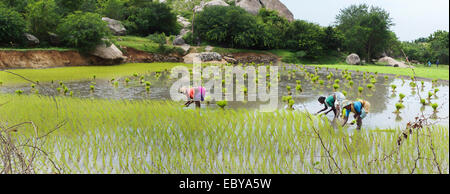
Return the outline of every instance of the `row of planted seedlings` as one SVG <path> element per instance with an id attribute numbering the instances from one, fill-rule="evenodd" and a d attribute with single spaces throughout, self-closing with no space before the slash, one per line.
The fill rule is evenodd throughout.
<path id="1" fill-rule="evenodd" d="M 184 110 L 172 102 L 154 101 L 96 100 L 56 97 L 60 108 L 56 110 L 52 99 L 48 97 L 2 95 L 4 99 L 14 99 L 9 105 L 1 108 L 2 122 L 15 123 L 26 120 L 34 120 L 43 135 L 61 120 L 67 120 L 66 124 L 48 136 L 45 144 L 42 149 L 50 153 L 49 159 L 43 155 L 39 155 L 39 164 L 35 167 L 37 171 L 44 173 L 57 172 L 47 160 L 52 159 L 63 173 L 412 173 L 438 173 L 438 169 L 448 174 L 448 127 L 433 126 L 432 130 L 419 129 L 420 136 L 412 134 L 399 146 L 397 142 L 400 133 L 397 129 L 349 132 L 340 128 L 334 129 L 327 119 L 312 116 L 304 112 L 282 110 L 271 113 L 264 113 L 242 109 L 236 110 L 211 109 L 202 111 Z M 13 135 L 19 139 L 31 132 L 26 127 Z M 417 141 L 420 145 L 420 156 L 417 160 Z M 430 140 L 434 146 L 430 149 Z"/>
<path id="2" fill-rule="evenodd" d="M 135 73 L 131 76 L 126 77 L 118 79 L 112 78 L 108 81 L 116 88 L 120 86 L 121 84 L 126 87 L 133 86 L 137 87 L 141 86 L 145 87 L 146 92 L 150 94 L 150 89 L 152 84 L 151 81 L 145 81 L 151 79 L 160 80 L 162 76 L 167 76 L 169 71 L 167 69 L 163 71 L 150 72 L 149 75 L 145 74 L 140 75 L 137 73 Z M 52 87 L 56 90 L 57 94 L 60 94 L 66 96 L 74 96 L 74 91 L 72 90 L 64 83 L 62 81 L 56 82 L 53 79 L 50 83 Z M 96 75 L 93 75 L 90 80 L 89 91 L 93 93 L 96 91 Z M 39 90 L 37 86 L 40 84 L 38 80 L 34 83 L 30 84 L 32 94 L 39 94 Z M 16 94 L 21 95 L 25 92 L 19 89 L 15 91 Z"/>

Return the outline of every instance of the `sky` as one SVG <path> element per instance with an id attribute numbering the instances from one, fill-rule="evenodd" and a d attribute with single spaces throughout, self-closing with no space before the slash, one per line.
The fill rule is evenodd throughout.
<path id="1" fill-rule="evenodd" d="M 323 26 L 333 25 L 336 17 L 340 10 L 354 4 L 360 4 L 364 3 L 375 6 L 380 7 L 389 12 L 394 24 L 396 24 L 390 29 L 395 32 L 401 41 L 411 41 L 421 37 L 427 37 L 434 32 L 438 30 L 442 30 L 449 31 L 449 0 L 279 0 L 287 6 L 294 15 L 295 19 L 307 20 L 307 21 L 319 24 Z"/>

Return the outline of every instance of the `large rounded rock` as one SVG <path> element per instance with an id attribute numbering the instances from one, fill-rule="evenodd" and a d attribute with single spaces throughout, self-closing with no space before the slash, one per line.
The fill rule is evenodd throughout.
<path id="1" fill-rule="evenodd" d="M 121 50 L 117 48 L 114 44 L 111 44 L 108 48 L 106 44 L 99 44 L 94 51 L 90 53 L 91 55 L 99 57 L 103 59 L 112 60 L 118 60 L 118 59 L 122 60 L 126 59 Z"/>
<path id="2" fill-rule="evenodd" d="M 211 0 L 213 1 L 205 2 L 201 2 L 200 5 L 195 7 L 195 12 L 199 12 L 203 11 L 204 8 L 210 6 L 230 6 L 227 3 L 222 0 Z"/>
<path id="3" fill-rule="evenodd" d="M 260 12 L 259 11 L 263 6 L 259 0 L 238 0 L 236 4 L 238 6 L 244 9 L 248 12 L 254 15 L 256 15 Z"/>
<path id="4" fill-rule="evenodd" d="M 40 42 L 39 39 L 32 35 L 28 33 L 25 33 L 24 35 L 26 42 L 27 45 L 30 46 L 35 46 L 39 45 Z"/>
<path id="5" fill-rule="evenodd" d="M 108 26 L 111 31 L 114 35 L 121 36 L 126 35 L 126 29 L 122 24 L 120 21 L 112 19 L 107 17 L 103 17 L 102 20 L 108 23 Z"/>
<path id="6" fill-rule="evenodd" d="M 177 36 L 173 41 L 173 45 L 184 45 L 185 43 L 185 42 L 182 36 Z"/>
<path id="7" fill-rule="evenodd" d="M 361 62 L 360 58 L 357 54 L 353 53 L 351 54 L 348 56 L 347 55 L 346 62 L 348 64 L 353 65 L 357 65 L 361 64 Z"/>
<path id="8" fill-rule="evenodd" d="M 287 20 L 292 21 L 294 20 L 294 17 L 292 13 L 283 3 L 278 0 L 236 0 L 236 5 L 243 8 L 244 9 L 248 12 L 257 15 L 262 7 L 270 10 L 274 10 L 278 12 L 280 16 L 284 16 Z"/>
<path id="9" fill-rule="evenodd" d="M 222 56 L 218 53 L 214 52 L 203 52 L 198 55 L 200 58 L 202 62 L 213 61 L 220 61 L 222 60 Z"/>

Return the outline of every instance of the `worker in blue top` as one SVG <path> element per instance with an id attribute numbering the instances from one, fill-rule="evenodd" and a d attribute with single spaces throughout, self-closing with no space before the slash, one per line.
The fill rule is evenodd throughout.
<path id="1" fill-rule="evenodd" d="M 343 127 L 345 126 L 348 120 L 350 112 L 354 113 L 354 117 L 356 121 L 357 125 L 357 130 L 360 130 L 362 125 L 362 119 L 364 119 L 366 117 L 370 110 L 370 104 L 368 101 L 362 100 L 357 100 L 359 101 L 352 102 L 348 101 L 344 102 L 343 111 L 344 122 L 342 126 Z M 353 125 L 354 123 L 352 122 L 351 124 Z"/>
<path id="2" fill-rule="evenodd" d="M 342 105 L 342 103 L 345 99 L 345 96 L 340 92 L 336 92 L 331 95 L 327 97 L 322 96 L 318 98 L 319 103 L 324 105 L 324 109 L 323 109 L 316 113 L 316 114 L 320 114 L 321 112 L 325 111 L 329 108 L 331 109 L 324 113 L 326 116 L 329 112 L 333 111 L 335 115 L 334 119 L 335 118 L 338 118 L 340 113 L 340 109 Z"/>

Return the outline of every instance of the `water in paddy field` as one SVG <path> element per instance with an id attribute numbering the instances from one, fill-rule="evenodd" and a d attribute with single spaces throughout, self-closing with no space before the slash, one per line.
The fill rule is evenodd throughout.
<path id="1" fill-rule="evenodd" d="M 340 80 L 338 91 L 346 91 L 348 100 L 355 100 L 359 98 L 369 101 L 371 105 L 370 112 L 363 122 L 363 128 L 376 129 L 403 127 L 409 122 L 421 114 L 430 115 L 443 119 L 434 120 L 437 124 L 448 125 L 449 103 L 449 86 L 448 81 L 439 81 L 434 84 L 428 79 L 418 79 L 417 84 L 418 89 L 410 87 L 411 79 L 407 77 L 402 78 L 389 75 L 387 80 L 383 74 L 366 73 L 366 79 L 363 78 L 363 72 L 352 72 L 353 87 L 349 85 L 349 81 L 343 78 L 342 70 L 329 69 L 323 68 L 317 70 L 317 74 L 325 84 L 314 83 L 311 79 L 303 70 L 303 66 L 292 65 L 285 68 L 279 68 L 280 76 L 278 95 L 278 109 L 286 109 L 286 103 L 282 101 L 282 97 L 289 95 L 286 87 L 291 86 L 291 94 L 295 102 L 294 108 L 296 112 L 307 110 L 313 114 L 325 107 L 317 102 L 320 95 L 327 96 L 334 92 L 333 85 L 336 79 Z M 140 74 L 138 77 L 130 76 L 128 85 L 123 77 L 114 81 L 96 80 L 69 82 L 62 83 L 73 92 L 73 97 L 90 98 L 123 99 L 129 99 L 136 100 L 141 99 L 170 100 L 170 88 L 177 79 L 169 79 L 169 73 L 162 71 L 158 77 L 156 73 L 145 75 L 144 83 L 140 83 Z M 36 89 L 31 88 L 30 84 L 0 87 L 0 93 L 13 93 L 17 90 L 22 90 L 24 94 L 34 94 Z M 227 108 L 235 108 L 258 109 L 267 102 L 256 101 L 258 102 L 228 102 Z M 61 87 L 58 80 L 53 83 L 40 83 L 45 87 L 54 89 L 45 90 L 38 88 L 41 95 L 50 95 L 55 93 L 63 96 L 63 92 L 57 93 L 56 88 Z M 395 109 L 395 104 L 399 102 L 400 92 L 407 96 L 402 100 L 405 107 L 397 114 L 393 113 Z M 440 106 L 435 114 L 430 104 L 422 106 L 418 94 L 429 103 L 436 103 Z M 377 81 L 372 89 L 366 88 L 370 82 L 372 74 Z M 202 108 L 218 108 L 213 101 L 210 105 L 202 104 Z M 302 92 L 296 91 L 297 80 L 301 80 Z M 315 73 L 314 67 L 306 66 L 306 72 Z M 146 91 L 145 81 L 151 82 L 150 92 Z M 428 92 L 434 93 L 434 89 L 440 90 L 428 100 Z M 331 120 L 335 114 L 331 112 L 326 116 Z M 358 89 L 359 85 L 365 89 L 360 95 Z M 392 92 L 391 85 L 397 85 L 396 91 Z M 331 71 L 334 74 L 329 81 L 327 77 Z M 96 88 L 91 92 L 91 84 Z M 348 122 L 353 118 L 352 113 Z M 425 81 L 423 87 L 421 81 Z M 196 105 L 192 104 L 191 109 Z M 117 86 L 113 83 L 117 81 Z"/>

